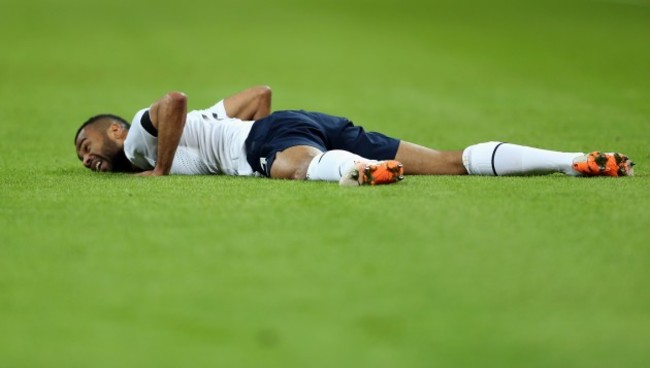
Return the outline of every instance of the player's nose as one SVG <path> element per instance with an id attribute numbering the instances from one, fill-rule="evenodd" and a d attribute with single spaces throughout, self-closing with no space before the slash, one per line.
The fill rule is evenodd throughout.
<path id="1" fill-rule="evenodd" d="M 83 161 L 83 165 L 89 169 L 92 161 L 92 159 L 91 155 L 88 154 L 84 156 Z"/>

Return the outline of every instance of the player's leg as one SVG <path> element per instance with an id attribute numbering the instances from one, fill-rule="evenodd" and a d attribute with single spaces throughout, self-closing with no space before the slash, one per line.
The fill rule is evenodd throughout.
<path id="1" fill-rule="evenodd" d="M 271 178 L 284 179 L 302 180 L 307 178 L 307 172 L 310 164 L 314 157 L 321 155 L 322 151 L 314 147 L 306 145 L 299 145 L 297 146 L 293 146 L 275 154 L 275 158 L 272 164 L 270 172 Z"/>
<path id="2" fill-rule="evenodd" d="M 542 149 L 514 144 L 498 142 L 487 142 L 473 145 L 462 151 L 438 151 L 411 143 L 401 141 L 395 159 L 403 163 L 406 174 L 427 175 L 451 175 L 462 174 L 500 176 L 517 175 L 549 174 L 558 172 L 573 176 L 623 176 L 634 174 L 632 169 L 633 163 L 624 155 L 613 153 L 609 154 L 597 152 L 586 155 L 581 152 L 562 152 Z"/>
<path id="3" fill-rule="evenodd" d="M 269 177 L 275 178 L 335 181 L 343 185 L 390 184 L 402 179 L 403 170 L 401 164 L 393 160 L 382 161 L 370 160 L 365 154 L 373 151 L 352 151 L 365 145 L 361 142 L 343 147 L 340 143 L 343 138 L 340 132 L 351 123 L 346 119 L 319 113 L 300 111 L 274 113 L 277 123 L 270 127 L 273 139 L 266 139 L 264 144 L 258 145 L 266 148 L 262 155 L 270 165 Z M 374 147 L 381 153 L 371 156 L 379 159 L 383 157 L 392 159 L 397 148 L 398 140 L 393 140 L 392 144 L 385 146 L 379 142 L 374 142 Z"/>
<path id="4" fill-rule="evenodd" d="M 572 168 L 573 160 L 577 157 L 582 156 L 582 153 L 571 153 L 551 151 L 518 145 L 498 142 L 489 142 L 473 145 L 462 151 L 439 151 L 408 142 L 401 141 L 395 159 L 404 164 L 406 174 L 427 175 L 461 175 L 465 174 L 501 176 L 512 175 L 545 174 L 557 172 L 562 172 L 572 175 L 579 175 Z"/>
<path id="5" fill-rule="evenodd" d="M 486 142 L 473 145 L 465 149 L 462 154 L 462 161 L 469 174 L 498 176 L 562 173 L 573 176 L 624 176 L 633 174 L 632 168 L 633 164 L 626 156 L 616 153 L 607 153 L 593 152 L 587 155 L 581 152 L 560 152 L 501 142 Z"/>
<path id="6" fill-rule="evenodd" d="M 348 186 L 387 184 L 391 184 L 403 179 L 403 166 L 400 162 L 393 160 L 371 160 L 345 150 L 329 150 L 314 157 L 310 163 L 307 174 L 307 179 L 312 180 L 338 181 L 340 185 Z"/>
<path id="7" fill-rule="evenodd" d="M 306 179 L 311 180 L 337 182 L 342 185 L 363 185 L 390 184 L 402 179 L 403 172 L 400 163 L 392 160 L 386 161 L 378 161 L 370 160 L 344 150 L 333 150 L 322 152 L 317 148 L 306 145 L 298 145 L 286 149 L 276 154 L 272 164 L 270 173 L 272 178 L 300 180 Z"/>
<path id="8" fill-rule="evenodd" d="M 467 173 L 462 160 L 462 151 L 441 151 L 432 149 L 401 140 L 394 159 L 404 164 L 404 174 L 425 175 L 463 175 Z"/>

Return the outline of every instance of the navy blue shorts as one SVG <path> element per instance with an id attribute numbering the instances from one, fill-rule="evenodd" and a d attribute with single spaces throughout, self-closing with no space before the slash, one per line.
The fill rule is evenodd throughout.
<path id="1" fill-rule="evenodd" d="M 255 122 L 249 135 L 245 142 L 248 162 L 254 170 L 266 176 L 270 176 L 270 171 L 276 154 L 292 146 L 305 145 L 314 147 L 324 152 L 330 150 L 338 149 L 348 151 L 369 159 L 382 160 L 395 158 L 400 140 L 375 132 L 365 132 L 363 128 L 355 125 L 346 118 L 332 116 L 320 113 L 301 111 L 279 111 Z"/>

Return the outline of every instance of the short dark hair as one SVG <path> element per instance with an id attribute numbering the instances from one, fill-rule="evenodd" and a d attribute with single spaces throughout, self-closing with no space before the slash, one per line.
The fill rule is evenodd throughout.
<path id="1" fill-rule="evenodd" d="M 128 130 L 130 128 L 130 124 L 124 119 L 118 116 L 111 114 L 100 114 L 91 117 L 80 126 L 75 135 L 74 139 L 74 143 L 76 143 L 78 136 L 83 129 L 88 126 L 100 120 L 107 118 L 111 119 L 119 123 Z"/>

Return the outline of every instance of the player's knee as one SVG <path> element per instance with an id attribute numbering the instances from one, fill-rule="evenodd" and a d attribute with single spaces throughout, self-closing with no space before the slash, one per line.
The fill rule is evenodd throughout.
<path id="1" fill-rule="evenodd" d="M 306 178 L 306 168 L 302 168 L 302 165 L 298 165 L 298 163 L 292 160 L 288 160 L 284 155 L 278 155 L 273 163 L 271 168 L 270 173 L 271 178 L 278 179 L 283 179 L 300 180 Z"/>
<path id="2" fill-rule="evenodd" d="M 274 164 L 271 171 L 271 178 L 278 179 L 302 180 L 306 179 L 306 169 L 301 168 L 289 167 L 278 165 Z"/>
<path id="3" fill-rule="evenodd" d="M 299 168 L 295 170 L 294 171 L 291 176 L 291 179 L 296 180 L 305 180 L 307 177 L 307 168 Z"/>
<path id="4" fill-rule="evenodd" d="M 305 180 L 307 177 L 307 173 L 310 162 L 316 156 L 322 152 L 316 148 L 305 146 L 295 146 L 277 153 L 270 172 L 272 178 L 298 180 Z"/>

